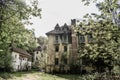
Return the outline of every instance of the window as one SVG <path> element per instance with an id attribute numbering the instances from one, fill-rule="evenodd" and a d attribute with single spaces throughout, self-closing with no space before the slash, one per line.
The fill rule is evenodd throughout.
<path id="1" fill-rule="evenodd" d="M 64 46 L 64 52 L 67 52 L 67 46 Z"/>
<path id="2" fill-rule="evenodd" d="M 64 64 L 67 64 L 67 59 L 65 57 L 64 62 Z"/>
<path id="3" fill-rule="evenodd" d="M 55 65 L 58 65 L 59 63 L 59 62 L 58 58 L 55 58 Z"/>
<path id="4" fill-rule="evenodd" d="M 63 39 L 65 39 L 62 41 L 67 42 L 67 35 L 65 34 Z"/>
<path id="5" fill-rule="evenodd" d="M 38 50 L 36 53 L 38 54 Z"/>
<path id="6" fill-rule="evenodd" d="M 71 35 L 68 35 L 68 42 L 71 43 L 72 43 L 72 39 Z"/>
<path id="7" fill-rule="evenodd" d="M 56 35 L 55 38 L 56 41 L 58 41 L 58 35 Z"/>
<path id="8" fill-rule="evenodd" d="M 58 45 L 59 41 L 59 36 L 57 35 L 55 35 L 55 45 L 57 43 Z"/>
<path id="9" fill-rule="evenodd" d="M 15 58 L 17 58 L 17 55 L 15 55 Z"/>
<path id="10" fill-rule="evenodd" d="M 36 59 L 37 60 L 38 60 L 37 56 Z"/>
<path id="11" fill-rule="evenodd" d="M 55 46 L 55 52 L 59 52 L 59 46 Z"/>
<path id="12" fill-rule="evenodd" d="M 93 37 L 92 38 L 92 34 L 90 34 L 86 37 L 88 37 L 88 42 L 91 42 Z"/>
<path id="13" fill-rule="evenodd" d="M 18 66 L 18 71 L 19 69 L 19 64 Z"/>
<path id="14" fill-rule="evenodd" d="M 85 38 L 84 35 L 80 35 L 79 37 L 80 43 L 84 43 L 85 42 Z"/>

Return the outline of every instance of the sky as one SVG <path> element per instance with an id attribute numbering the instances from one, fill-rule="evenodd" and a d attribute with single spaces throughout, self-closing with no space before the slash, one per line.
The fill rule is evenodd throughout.
<path id="1" fill-rule="evenodd" d="M 48 32 L 53 29 L 54 29 L 54 28 L 57 23 L 61 26 L 62 24 L 63 26 L 65 22 L 66 23 L 69 25 L 71 21 L 71 19 L 82 19 L 85 14 L 88 13 L 99 13 L 98 9 L 97 8 L 94 3 L 92 3 L 88 6 L 84 6 L 84 3 L 80 1 L 82 0 L 39 0 L 39 6 L 42 10 L 41 15 L 42 18 L 41 19 L 39 18 L 32 18 L 30 21 L 34 24 L 32 25 L 26 25 L 26 28 L 31 29 L 33 28 L 35 31 L 35 35 L 36 37 L 43 36 L 47 36 L 44 34 Z"/>

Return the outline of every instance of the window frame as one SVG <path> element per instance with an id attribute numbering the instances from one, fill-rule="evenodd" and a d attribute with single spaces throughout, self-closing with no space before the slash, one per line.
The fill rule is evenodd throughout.
<path id="1" fill-rule="evenodd" d="M 56 45 L 55 48 L 55 52 L 59 52 L 59 45 Z"/>
<path id="2" fill-rule="evenodd" d="M 68 48 L 66 44 L 64 47 L 64 52 L 67 52 L 68 50 Z"/>
<path id="3" fill-rule="evenodd" d="M 85 43 L 85 36 L 83 35 L 79 35 L 79 43 Z"/>
<path id="4" fill-rule="evenodd" d="M 58 65 L 59 63 L 59 59 L 57 58 L 55 58 L 55 65 Z"/>

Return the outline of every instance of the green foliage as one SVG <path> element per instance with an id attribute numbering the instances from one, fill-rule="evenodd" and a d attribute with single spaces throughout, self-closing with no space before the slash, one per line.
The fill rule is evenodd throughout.
<path id="1" fill-rule="evenodd" d="M 88 64 L 92 63 L 92 65 L 96 66 L 97 70 L 100 71 L 105 70 L 106 66 L 111 72 L 111 69 L 116 65 L 120 65 L 120 54 L 119 47 L 120 49 L 120 44 L 119 39 L 120 41 L 120 36 L 119 23 L 120 19 L 118 15 L 119 15 L 119 5 L 118 0 L 104 0 L 96 5 L 101 12 L 101 14 L 100 15 L 93 13 L 91 15 L 87 14 L 84 16 L 85 20 L 81 21 L 79 26 L 74 28 L 77 33 L 84 35 L 92 34 L 92 41 L 87 44 L 86 44 L 83 46 L 81 46 L 81 43 L 79 48 L 80 58 L 86 58 L 91 62 L 88 62 Z M 97 0 L 83 0 L 83 2 L 88 3 L 88 4 L 93 1 L 99 1 Z"/>
<path id="2" fill-rule="evenodd" d="M 39 8 L 38 7 L 38 0 L 31 0 L 31 2 L 29 6 L 27 3 L 26 4 L 24 0 L 8 0 L 10 1 L 6 0 L 2 0 L 4 1 L 0 1 L 1 4 L 0 5 L 1 14 L 3 14 L 0 16 L 4 16 L 0 21 L 1 22 L 3 22 L 10 18 L 14 16 L 16 16 L 21 20 L 27 20 L 31 18 L 31 15 L 37 17 L 37 16 L 41 16 L 40 11 L 41 13 L 41 9 Z"/>
<path id="3" fill-rule="evenodd" d="M 83 46 L 80 45 L 80 57 L 85 57 L 91 61 L 92 61 L 93 65 L 95 65 L 97 67 L 104 67 L 105 69 L 105 66 L 108 67 L 112 66 L 116 64 L 118 64 L 120 55 L 119 51 L 120 43 L 119 44 L 120 36 L 119 37 L 120 32 L 119 29 L 110 21 L 106 20 L 106 19 L 95 21 L 93 19 L 89 19 L 89 22 L 88 20 L 86 24 L 86 22 L 81 25 L 77 28 L 80 35 L 81 34 L 83 35 L 92 34 L 92 38 L 93 37 L 91 42 L 90 43 Z"/>
<path id="4" fill-rule="evenodd" d="M 119 0 L 101 0 L 103 1 L 95 0 L 82 0 L 85 4 L 86 5 L 87 4 L 88 5 L 92 2 L 96 3 L 96 5 L 101 13 L 102 17 L 103 17 L 109 20 L 113 21 L 113 24 L 114 22 L 117 26 L 118 28 L 120 25 L 119 23 L 120 19 L 120 6 L 119 8 L 120 5 Z"/>
<path id="5" fill-rule="evenodd" d="M 41 36 L 37 38 L 38 44 L 41 45 L 47 45 L 48 41 L 46 37 Z"/>
<path id="6" fill-rule="evenodd" d="M 34 64 L 33 63 L 33 68 L 40 69 L 41 69 L 45 68 L 46 58 L 47 48 L 46 50 L 47 46 L 48 40 L 46 37 L 42 36 L 41 36 L 36 39 L 37 41 L 37 46 L 42 48 L 41 49 L 41 50 L 38 54 L 40 55 L 37 55 L 37 59 L 38 58 Z"/>
<path id="7" fill-rule="evenodd" d="M 9 73 L 0 73 L 0 77 L 4 79 L 8 79 L 12 78 L 12 75 Z M 0 80 L 1 80 L 1 79 L 0 78 Z"/>
<path id="8" fill-rule="evenodd" d="M 21 0 L 4 0 L 0 1 L 0 70 L 6 71 L 10 70 L 11 66 L 12 59 L 11 54 L 10 48 L 12 44 L 13 45 L 20 48 L 24 49 L 31 53 L 33 52 L 33 50 L 36 46 L 36 42 L 34 32 L 35 31 L 26 29 L 25 30 L 24 23 L 30 23 L 29 20 L 31 17 L 32 16 L 36 16 L 34 17 L 40 16 L 40 14 L 41 10 L 38 7 L 38 1 L 36 0 L 32 0 L 31 5 L 26 4 L 25 1 Z"/>

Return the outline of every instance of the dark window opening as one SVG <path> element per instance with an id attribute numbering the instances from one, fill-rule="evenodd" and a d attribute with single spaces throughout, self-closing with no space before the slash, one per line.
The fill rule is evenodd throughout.
<path id="1" fill-rule="evenodd" d="M 64 41 L 67 42 L 67 35 L 64 35 Z"/>
<path id="2" fill-rule="evenodd" d="M 64 64 L 67 64 L 67 59 L 64 59 Z"/>
<path id="3" fill-rule="evenodd" d="M 67 52 L 67 46 L 64 46 L 64 52 Z"/>
<path id="4" fill-rule="evenodd" d="M 62 40 L 62 35 L 60 35 L 60 40 Z"/>
<path id="5" fill-rule="evenodd" d="M 37 56 L 36 59 L 37 60 L 38 60 Z"/>
<path id="6" fill-rule="evenodd" d="M 80 35 L 79 37 L 80 43 L 85 43 L 85 39 L 84 35 Z"/>
<path id="7" fill-rule="evenodd" d="M 58 35 L 56 35 L 55 38 L 56 41 L 58 41 Z"/>
<path id="8" fill-rule="evenodd" d="M 18 64 L 18 68 L 19 70 L 19 66 Z"/>
<path id="9" fill-rule="evenodd" d="M 59 62 L 58 58 L 55 58 L 55 65 L 58 65 L 59 63 Z"/>
<path id="10" fill-rule="evenodd" d="M 59 52 L 59 46 L 55 46 L 55 52 Z"/>
<path id="11" fill-rule="evenodd" d="M 68 42 L 68 40 L 67 36 L 68 38 L 67 34 L 64 34 L 62 40 L 63 44 L 64 43 Z"/>
<path id="12" fill-rule="evenodd" d="M 71 33 L 68 37 L 68 42 L 71 43 L 72 43 L 72 40 Z"/>
<path id="13" fill-rule="evenodd" d="M 37 53 L 38 55 L 38 50 Z"/>

